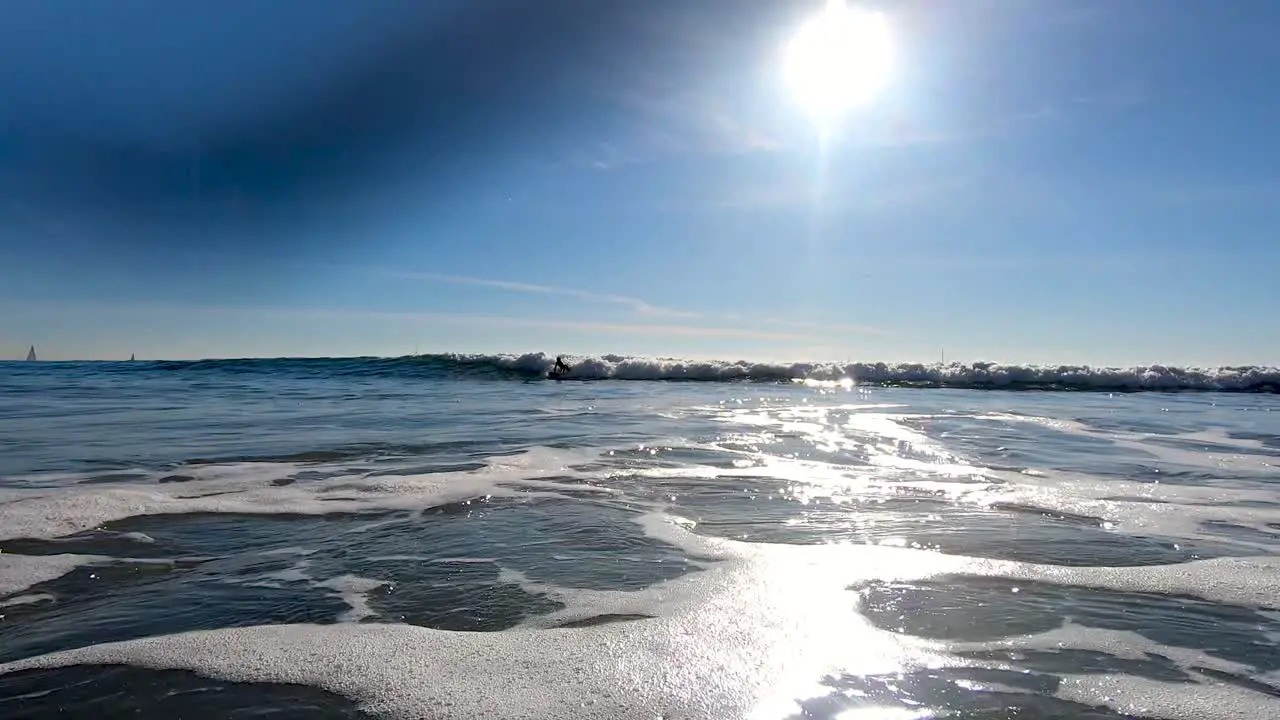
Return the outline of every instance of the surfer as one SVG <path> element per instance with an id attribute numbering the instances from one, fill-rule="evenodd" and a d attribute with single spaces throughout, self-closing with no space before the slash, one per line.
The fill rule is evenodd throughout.
<path id="1" fill-rule="evenodd" d="M 557 356 L 553 370 L 553 374 L 565 374 L 569 373 L 571 369 L 564 361 L 562 356 Z"/>

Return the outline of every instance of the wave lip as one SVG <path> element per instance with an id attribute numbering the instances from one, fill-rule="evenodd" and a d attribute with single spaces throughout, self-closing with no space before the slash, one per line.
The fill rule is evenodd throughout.
<path id="1" fill-rule="evenodd" d="M 1123 368 L 1074 365 L 1041 366 L 976 362 L 971 364 L 875 363 L 773 363 L 744 361 L 689 360 L 608 355 L 569 359 L 573 368 L 567 379 L 603 379 L 649 381 L 834 381 L 849 380 L 863 385 L 985 389 L 1033 389 L 1056 390 L 1261 392 L 1280 393 L 1280 368 L 1256 366 L 1196 368 L 1156 365 Z M 552 367 L 555 358 L 541 353 L 518 355 L 431 355 L 441 363 L 455 363 L 462 368 L 484 368 L 522 374 L 543 374 Z"/>
<path id="2" fill-rule="evenodd" d="M 778 363 L 695 359 L 610 355 L 565 357 L 573 369 L 563 380 L 688 381 L 717 382 L 786 382 L 795 381 L 850 382 L 868 386 L 973 389 L 1139 392 L 1145 391 L 1176 392 L 1188 391 L 1280 394 L 1280 368 L 1269 366 L 1184 367 L 1161 365 L 1102 367 L 1083 365 L 1029 365 L 988 362 L 960 363 L 896 363 L 874 362 L 841 363 L 819 362 Z M 214 359 L 210 360 L 94 363 L 114 371 L 222 372 L 240 374 L 275 373 L 283 372 L 311 376 L 419 377 L 461 377 L 487 379 L 542 379 L 554 365 L 555 356 L 541 352 L 518 354 L 472 354 L 450 353 L 391 357 Z"/>
<path id="3" fill-rule="evenodd" d="M 917 385 L 934 387 L 1117 391 L 1190 391 L 1280 393 L 1280 368 L 1259 366 L 1225 366 L 1214 368 L 1200 368 L 1157 365 L 1125 367 L 1095 367 L 1084 365 L 1005 365 L 997 363 L 977 362 L 970 364 L 854 364 L 846 367 L 859 381 L 883 385 Z"/>

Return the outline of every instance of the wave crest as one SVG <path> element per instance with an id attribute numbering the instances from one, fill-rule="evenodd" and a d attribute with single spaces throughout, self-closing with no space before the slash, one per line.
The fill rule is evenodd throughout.
<path id="1" fill-rule="evenodd" d="M 602 355 L 566 357 L 573 369 L 565 380 L 593 380 L 741 382 L 848 381 L 864 385 L 932 388 L 1135 392 L 1146 391 L 1197 391 L 1243 393 L 1280 393 L 1280 368 L 1259 366 L 1231 366 L 1203 368 L 1154 365 L 1128 367 L 1097 367 L 1081 365 L 1025 365 L 988 362 L 960 363 L 775 363 Z M 148 367 L 174 371 L 277 372 L 284 370 L 303 374 L 428 377 L 463 377 L 501 379 L 540 379 L 553 367 L 555 356 L 540 352 L 520 354 L 440 354 L 394 357 L 243 359 L 120 363 L 121 368 Z"/>

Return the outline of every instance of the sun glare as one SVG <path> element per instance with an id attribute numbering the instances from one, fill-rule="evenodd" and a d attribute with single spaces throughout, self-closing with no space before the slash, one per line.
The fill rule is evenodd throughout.
<path id="1" fill-rule="evenodd" d="M 788 87 L 803 110 L 819 123 L 828 124 L 855 107 L 871 101 L 888 80 L 893 59 L 891 35 L 885 16 L 877 12 L 851 9 L 841 0 L 829 0 L 824 10 L 803 24 L 785 47 L 783 74 Z"/>

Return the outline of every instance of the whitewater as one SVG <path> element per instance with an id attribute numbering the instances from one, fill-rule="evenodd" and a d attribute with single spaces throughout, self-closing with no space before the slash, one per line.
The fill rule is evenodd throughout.
<path id="1" fill-rule="evenodd" d="M 582 380 L 690 381 L 720 382 L 741 381 L 779 381 L 842 382 L 867 385 L 974 389 L 1027 389 L 1117 391 L 1187 391 L 1280 393 L 1280 368 L 1265 366 L 1229 366 L 1201 368 L 1156 365 L 1124 367 L 1056 366 L 1004 364 L 992 362 L 956 363 L 788 363 L 641 357 L 611 355 L 567 357 L 573 369 L 565 379 Z M 518 354 L 434 354 L 397 357 L 240 359 L 152 362 L 144 365 L 172 371 L 217 370 L 228 372 L 309 372 L 375 376 L 398 375 L 406 377 L 484 377 L 526 379 L 543 378 L 554 365 L 554 356 L 541 352 Z M 136 363 L 99 363 L 98 370 L 136 369 Z"/>
<path id="2" fill-rule="evenodd" d="M 555 355 L 535 354 L 0 364 L 0 718 L 139 717 L 634 718 L 1269 718 L 1280 716 L 1280 374 L 1276 368 L 1052 367 L 995 364 L 768 363 L 572 355 L 569 381 L 546 380 Z"/>

